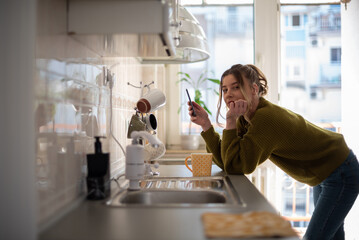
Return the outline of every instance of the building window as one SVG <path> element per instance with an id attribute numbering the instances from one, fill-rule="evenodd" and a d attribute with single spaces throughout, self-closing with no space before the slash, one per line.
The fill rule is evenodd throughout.
<path id="1" fill-rule="evenodd" d="M 330 54 L 331 58 L 331 62 L 334 63 L 341 63 L 341 48 L 331 48 L 331 56 Z"/>
<path id="2" fill-rule="evenodd" d="M 292 18 L 292 26 L 300 26 L 300 16 L 298 15 L 293 15 Z"/>

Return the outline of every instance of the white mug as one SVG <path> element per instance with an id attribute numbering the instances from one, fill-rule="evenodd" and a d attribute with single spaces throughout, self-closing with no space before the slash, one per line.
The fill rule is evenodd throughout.
<path id="1" fill-rule="evenodd" d="M 137 103 L 137 108 L 140 112 L 144 113 L 153 112 L 166 104 L 166 98 L 163 92 L 158 89 L 150 89 Z"/>
<path id="2" fill-rule="evenodd" d="M 154 114 L 148 114 L 145 118 L 145 120 L 146 126 L 148 130 L 153 131 L 157 129 L 157 120 Z"/>

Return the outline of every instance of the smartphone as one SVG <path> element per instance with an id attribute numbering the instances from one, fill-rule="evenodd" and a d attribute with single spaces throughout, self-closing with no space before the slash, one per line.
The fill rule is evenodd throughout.
<path id="1" fill-rule="evenodd" d="M 192 116 L 196 116 L 195 110 L 190 97 L 188 90 L 186 88 L 186 92 L 190 103 L 192 107 L 192 108 L 193 111 Z"/>

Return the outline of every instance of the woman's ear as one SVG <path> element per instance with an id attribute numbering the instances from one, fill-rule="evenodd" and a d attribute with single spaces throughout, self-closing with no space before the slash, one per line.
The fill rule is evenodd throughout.
<path id="1" fill-rule="evenodd" d="M 258 95 L 259 89 L 258 85 L 255 83 L 253 83 L 252 88 L 252 94 L 254 95 Z"/>

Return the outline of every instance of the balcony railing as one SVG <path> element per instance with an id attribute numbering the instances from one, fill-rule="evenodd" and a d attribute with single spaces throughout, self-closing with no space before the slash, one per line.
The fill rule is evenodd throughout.
<path id="1" fill-rule="evenodd" d="M 315 19 L 316 20 L 316 24 L 312 25 L 309 30 L 312 35 L 312 33 L 316 34 L 334 32 L 340 32 L 341 28 L 341 22 L 340 13 L 338 17 L 338 15 L 329 15 L 321 16 Z"/>
<path id="2" fill-rule="evenodd" d="M 340 61 L 339 63 L 327 64 L 321 64 L 320 67 L 320 83 L 323 84 L 335 84 L 333 85 L 340 84 L 341 82 L 341 66 Z"/>
<path id="3" fill-rule="evenodd" d="M 276 209 L 280 209 L 279 213 L 286 219 L 291 222 L 292 226 L 297 232 L 302 237 L 311 218 L 311 187 L 299 183 L 295 180 L 285 175 L 285 173 L 269 161 L 266 161 L 251 174 L 247 175 L 247 176 L 257 188 L 268 200 Z M 297 201 L 300 199 L 300 202 L 305 201 L 305 212 L 297 209 Z M 283 207 L 287 204 L 292 205 L 291 211 L 286 211 Z M 298 191 L 301 191 L 305 190 L 305 195 L 303 200 L 303 196 L 298 196 Z M 291 198 L 286 201 L 283 196 L 290 194 Z M 287 184 L 289 179 L 290 181 L 289 186 L 285 186 L 285 181 Z"/>

